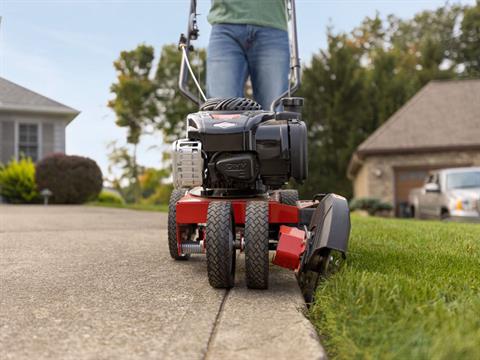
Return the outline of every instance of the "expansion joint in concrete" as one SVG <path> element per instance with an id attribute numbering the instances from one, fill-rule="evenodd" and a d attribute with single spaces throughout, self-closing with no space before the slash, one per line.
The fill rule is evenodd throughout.
<path id="1" fill-rule="evenodd" d="M 225 292 L 221 302 L 211 331 L 209 337 L 207 344 L 205 355 L 204 354 L 203 360 L 208 360 L 211 347 L 215 339 L 217 332 L 218 326 L 220 323 L 224 308 L 225 305 L 229 294 L 231 289 L 227 289 Z"/>

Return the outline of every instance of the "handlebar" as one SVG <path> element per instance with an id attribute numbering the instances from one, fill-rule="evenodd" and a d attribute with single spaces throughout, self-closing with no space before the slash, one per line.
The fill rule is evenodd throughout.
<path id="1" fill-rule="evenodd" d="M 297 33 L 296 16 L 295 0 L 286 0 L 286 9 L 288 14 L 288 3 L 290 3 L 290 18 L 288 19 L 290 23 L 289 25 L 291 54 L 290 67 L 290 75 L 294 75 L 294 82 L 292 86 L 291 79 L 289 79 L 289 86 L 288 90 L 283 93 L 274 100 L 271 105 L 270 108 L 271 111 L 275 111 L 282 98 L 287 96 L 289 97 L 297 91 L 301 84 L 301 66 L 299 57 Z"/>
<path id="2" fill-rule="evenodd" d="M 199 30 L 197 24 L 196 18 L 196 14 L 197 0 L 191 0 L 190 5 L 190 9 L 187 27 L 187 33 L 186 37 L 183 33 L 180 36 L 179 45 L 179 49 L 182 50 L 182 57 L 180 69 L 179 80 L 178 85 L 181 93 L 188 99 L 199 106 L 202 104 L 199 98 L 192 93 L 187 87 L 188 78 L 187 63 L 189 61 L 188 56 L 190 51 L 193 50 L 193 46 L 190 43 L 191 40 L 196 40 L 199 35 Z"/>

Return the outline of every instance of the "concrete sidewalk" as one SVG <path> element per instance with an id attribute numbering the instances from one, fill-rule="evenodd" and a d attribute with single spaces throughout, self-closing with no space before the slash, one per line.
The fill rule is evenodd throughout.
<path id="1" fill-rule="evenodd" d="M 323 359 L 325 355 L 312 326 L 302 314 L 303 302 L 292 273 L 275 267 L 271 268 L 271 285 L 269 291 L 252 291 L 245 288 L 242 256 L 237 263 L 236 287 L 229 291 L 213 289 L 208 285 L 205 256 L 197 256 L 186 262 L 175 262 L 169 258 L 166 237 L 166 214 L 103 208 L 64 206 L 0 206 L 0 246 L 1 250 L 0 271 L 0 359 L 178 359 Z"/>

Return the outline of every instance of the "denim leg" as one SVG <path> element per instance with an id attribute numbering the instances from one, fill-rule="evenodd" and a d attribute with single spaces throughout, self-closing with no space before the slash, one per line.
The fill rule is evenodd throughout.
<path id="1" fill-rule="evenodd" d="M 248 65 L 242 38 L 246 37 L 246 25 L 222 24 L 217 24 L 212 27 L 207 54 L 207 98 L 244 97 L 244 87 L 247 75 Z"/>
<path id="2" fill-rule="evenodd" d="M 290 52 L 288 34 L 286 31 L 267 27 L 253 26 L 248 26 L 250 33 L 251 43 L 247 51 L 250 75 L 252 83 L 254 97 L 256 101 L 260 103 L 264 109 L 268 110 L 274 99 L 288 89 L 288 84 L 290 64 Z"/>

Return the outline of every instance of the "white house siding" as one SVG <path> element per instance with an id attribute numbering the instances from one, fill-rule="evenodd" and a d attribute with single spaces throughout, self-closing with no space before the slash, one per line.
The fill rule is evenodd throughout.
<path id="1" fill-rule="evenodd" d="M 25 113 L 0 113 L 0 128 L 2 132 L 0 135 L 0 162 L 7 163 L 13 156 L 18 158 L 18 142 L 19 124 L 25 123 L 34 124 L 38 124 L 39 146 L 39 159 L 53 152 L 65 152 L 65 129 L 68 121 L 64 116 L 43 114 Z"/>
<path id="2" fill-rule="evenodd" d="M 15 124 L 14 120 L 12 116 L 8 114 L 0 114 L 0 162 L 5 163 L 12 159 L 11 158 L 15 156 Z"/>
<path id="3" fill-rule="evenodd" d="M 2 136 L 3 136 L 2 134 L 3 124 L 0 119 L 0 165 L 3 161 L 1 160 L 3 160 L 2 149 Z"/>
<path id="4" fill-rule="evenodd" d="M 54 124 L 54 152 L 59 152 L 64 153 L 65 151 L 65 136 L 66 122 L 61 122 L 59 121 Z"/>
<path id="5" fill-rule="evenodd" d="M 43 156 L 44 157 L 52 153 L 54 153 L 55 146 L 54 139 L 54 124 L 55 123 L 43 121 L 41 125 L 42 140 L 41 145 L 41 152 Z"/>

